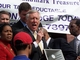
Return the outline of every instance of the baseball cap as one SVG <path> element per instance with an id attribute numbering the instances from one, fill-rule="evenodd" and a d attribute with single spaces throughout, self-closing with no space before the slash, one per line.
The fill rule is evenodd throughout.
<path id="1" fill-rule="evenodd" d="M 17 33 L 14 37 L 13 42 L 14 40 L 14 44 L 15 46 L 15 41 L 18 40 L 22 41 L 22 44 L 31 44 L 32 43 L 32 39 L 30 35 L 28 33 L 24 32 L 21 32 Z"/>

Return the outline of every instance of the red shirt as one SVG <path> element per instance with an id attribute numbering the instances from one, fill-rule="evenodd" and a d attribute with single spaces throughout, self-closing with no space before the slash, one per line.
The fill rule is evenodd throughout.
<path id="1" fill-rule="evenodd" d="M 8 43 L 2 42 L 0 39 L 0 60 L 12 60 L 15 55 L 11 47 L 10 48 L 10 44 Z"/>

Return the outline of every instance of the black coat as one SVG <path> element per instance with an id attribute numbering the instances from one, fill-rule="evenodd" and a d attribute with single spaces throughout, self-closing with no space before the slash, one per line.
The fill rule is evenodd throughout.
<path id="1" fill-rule="evenodd" d="M 14 39 L 14 36 L 17 32 L 17 30 L 22 29 L 24 27 L 20 20 L 18 22 L 13 24 L 12 27 L 13 33 L 13 37 Z M 13 40 L 11 42 L 11 46 L 13 49 L 15 53 L 16 54 L 17 54 L 13 43 Z"/>
<path id="2" fill-rule="evenodd" d="M 12 27 L 18 29 L 20 29 L 24 27 L 25 26 L 21 23 L 20 19 L 18 22 L 13 24 Z"/>
<path id="3" fill-rule="evenodd" d="M 24 26 L 21 22 L 20 19 L 18 22 L 13 24 L 12 27 L 14 35 L 16 34 L 16 30 L 18 30 L 24 28 Z"/>
<path id="4" fill-rule="evenodd" d="M 67 43 L 65 39 L 61 38 L 57 38 L 55 39 L 51 38 L 51 39 L 48 46 L 49 47 L 53 49 L 61 49 L 65 58 L 65 60 L 76 60 L 77 56 L 76 51 L 75 53 L 74 49 L 72 49 L 70 45 Z"/>

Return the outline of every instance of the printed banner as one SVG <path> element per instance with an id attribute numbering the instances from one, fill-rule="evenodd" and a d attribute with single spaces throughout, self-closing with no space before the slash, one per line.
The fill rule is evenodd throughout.
<path id="1" fill-rule="evenodd" d="M 18 7 L 21 2 L 29 2 L 31 4 L 32 8 L 38 10 L 39 11 L 41 15 L 40 20 L 44 28 L 47 29 L 48 32 L 57 33 L 69 34 L 69 31 L 68 26 L 70 22 L 71 19 L 74 18 L 79 18 L 80 14 L 80 0 L 0 0 L 0 10 L 6 10 L 10 12 L 11 18 L 11 19 L 15 21 L 20 19 L 18 13 Z"/>

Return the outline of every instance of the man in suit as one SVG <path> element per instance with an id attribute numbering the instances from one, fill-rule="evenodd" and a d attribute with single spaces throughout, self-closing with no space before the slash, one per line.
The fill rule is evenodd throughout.
<path id="1" fill-rule="evenodd" d="M 26 22 L 25 24 L 26 18 L 26 14 L 30 9 L 31 11 L 31 5 L 30 4 L 26 2 L 22 2 L 19 6 L 18 9 L 18 11 L 20 19 L 18 22 L 13 24 L 12 26 L 13 32 L 13 37 L 16 33 L 16 30 L 18 30 L 24 27 L 25 25 L 26 27 Z M 15 52 L 16 54 L 16 51 L 13 45 L 15 45 L 13 43 L 13 39 L 11 42 L 11 45 L 13 49 Z"/>
<path id="2" fill-rule="evenodd" d="M 18 22 L 13 24 L 12 26 L 14 34 L 15 34 L 15 31 L 24 27 L 25 25 L 26 27 L 26 22 L 25 24 L 26 18 L 26 14 L 30 9 L 31 11 L 31 5 L 30 4 L 26 2 L 22 2 L 19 6 L 18 10 L 20 19 Z"/>
<path id="3" fill-rule="evenodd" d="M 70 45 L 66 42 L 66 40 L 62 38 L 58 38 L 54 39 L 50 37 L 46 29 L 43 29 L 44 35 L 44 37 L 46 41 L 48 47 L 52 49 L 61 49 L 63 53 L 65 60 L 76 60 L 77 56 L 76 52 L 72 49 Z"/>
<path id="4" fill-rule="evenodd" d="M 29 33 L 32 38 L 33 41 L 32 52 L 30 56 L 30 59 L 33 60 L 43 60 L 43 55 L 42 57 L 43 53 L 43 49 L 46 48 L 47 48 L 46 42 L 43 37 L 43 33 L 42 29 L 39 29 L 40 21 L 40 13 L 36 10 L 31 10 L 27 12 L 26 17 L 26 22 L 27 26 L 25 26 L 25 27 L 21 29 L 16 31 L 16 33 L 20 31 L 24 31 L 28 33 Z M 36 39 L 33 34 L 36 33 L 37 34 L 36 37 Z M 41 46 L 40 44 L 41 42 Z"/>
<path id="5" fill-rule="evenodd" d="M 69 27 L 70 33 L 76 37 L 69 43 L 73 49 L 74 49 L 78 56 L 80 55 L 80 19 L 76 18 L 77 19 L 72 19 L 70 22 Z M 77 59 L 78 59 L 78 58 L 77 57 Z M 80 58 L 79 57 L 79 59 L 80 59 Z"/>

